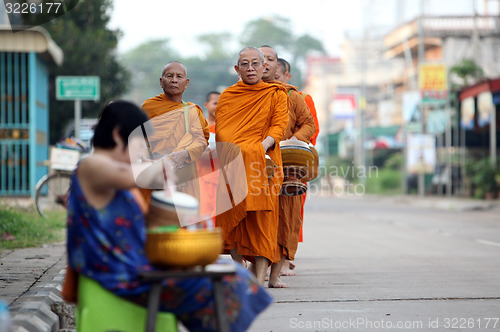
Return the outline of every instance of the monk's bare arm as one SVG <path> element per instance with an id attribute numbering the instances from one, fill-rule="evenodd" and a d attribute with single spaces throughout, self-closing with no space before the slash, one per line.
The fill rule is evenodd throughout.
<path id="1" fill-rule="evenodd" d="M 275 93 L 273 98 L 271 111 L 273 112 L 271 119 L 270 127 L 268 132 L 268 136 L 272 137 L 275 143 L 279 143 L 280 140 L 283 136 L 287 127 L 289 119 L 288 110 L 288 98 L 287 94 L 284 90 L 280 90 Z"/>
<path id="2" fill-rule="evenodd" d="M 311 138 L 314 134 L 316 130 L 314 119 L 306 103 L 303 99 L 298 92 L 293 92 L 290 97 L 294 98 L 296 119 L 296 128 L 299 128 L 293 134 L 296 138 L 302 141 L 309 142 Z"/>

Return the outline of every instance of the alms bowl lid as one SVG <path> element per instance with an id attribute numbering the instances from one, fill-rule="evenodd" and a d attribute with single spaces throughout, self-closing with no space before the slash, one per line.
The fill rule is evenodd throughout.
<path id="1" fill-rule="evenodd" d="M 198 209 L 199 204 L 196 198 L 190 195 L 180 192 L 176 192 L 171 195 L 167 195 L 164 190 L 160 190 L 152 192 L 152 203 L 161 204 L 172 206 L 180 207 L 190 209 Z"/>

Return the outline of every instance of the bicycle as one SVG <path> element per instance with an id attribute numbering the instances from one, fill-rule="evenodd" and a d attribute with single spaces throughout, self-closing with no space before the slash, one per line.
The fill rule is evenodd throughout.
<path id="1" fill-rule="evenodd" d="M 50 160 L 46 162 L 50 166 L 51 170 L 39 180 L 35 187 L 35 205 L 38 212 L 42 217 L 47 218 L 46 212 L 65 209 L 68 191 L 70 186 L 72 173 L 86 148 L 82 143 L 74 139 L 70 138 L 63 143 L 58 144 L 50 150 Z"/>

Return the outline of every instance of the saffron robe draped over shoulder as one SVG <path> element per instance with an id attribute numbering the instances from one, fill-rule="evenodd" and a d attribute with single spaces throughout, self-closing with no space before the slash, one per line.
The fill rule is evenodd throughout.
<path id="1" fill-rule="evenodd" d="M 302 223 L 301 209 L 302 203 L 302 196 L 287 196 L 279 195 L 279 202 L 278 250 L 275 257 L 275 261 L 284 256 L 288 260 L 294 260 L 298 245 Z M 288 139 L 293 136 L 302 141 L 309 142 L 316 130 L 313 117 L 306 103 L 295 86 L 288 84 L 284 84 L 289 96 L 289 122 L 285 134 L 282 139 Z"/>
<path id="2" fill-rule="evenodd" d="M 219 176 L 219 162 L 217 156 L 214 142 L 209 141 L 209 146 L 198 160 L 197 165 L 200 183 L 200 215 L 202 219 L 211 218 L 215 221 L 217 188 Z M 215 135 L 215 124 L 210 126 L 210 133 Z"/>
<path id="3" fill-rule="evenodd" d="M 318 118 L 317 113 L 314 102 L 311 96 L 299 90 L 299 94 L 302 96 L 308 107 L 312 116 L 313 116 L 314 122 L 316 128 L 315 132 L 311 138 L 310 141 L 314 146 L 316 145 L 316 141 L 320 131 Z"/>
<path id="4" fill-rule="evenodd" d="M 278 197 L 283 179 L 281 154 L 279 143 L 285 131 L 288 121 L 288 97 L 282 85 L 260 82 L 252 86 L 240 81 L 223 91 L 219 98 L 216 110 L 216 133 L 217 149 L 221 171 L 217 197 L 217 214 L 216 221 L 223 229 L 225 249 L 237 249 L 239 254 L 251 260 L 255 256 L 263 256 L 273 261 L 276 249 L 278 218 Z M 265 152 L 261 142 L 268 136 L 274 137 L 275 145 L 266 151 L 276 166 L 274 177 L 268 180 L 265 168 Z M 243 165 L 233 162 L 238 159 L 238 155 L 242 155 Z"/>
<path id="5" fill-rule="evenodd" d="M 311 138 L 316 130 L 314 119 L 306 103 L 295 86 L 288 84 L 283 84 L 288 93 L 289 99 L 289 120 L 288 125 L 282 140 L 286 140 L 293 136 L 302 141 L 309 143 Z"/>
<path id="6" fill-rule="evenodd" d="M 311 142 L 315 147 L 317 138 L 318 137 L 320 128 L 319 127 L 319 123 L 317 115 L 317 111 L 316 111 L 314 102 L 311 96 L 301 91 L 299 91 L 299 92 L 304 99 L 314 119 L 315 127 L 316 125 L 316 130 L 314 134 L 310 140 Z M 301 213 L 302 222 L 302 226 L 300 230 L 299 242 L 303 242 L 303 230 L 304 210 L 304 206 L 306 201 L 307 193 L 306 191 L 306 193 L 302 195 L 302 205 L 300 215 Z"/>
<path id="7" fill-rule="evenodd" d="M 145 100 L 142 108 L 151 120 L 154 131 L 148 134 L 148 139 L 151 145 L 151 151 L 154 156 L 160 157 L 175 152 L 186 150 L 189 156 L 186 166 L 192 167 L 193 179 L 182 183 L 178 190 L 196 197 L 199 201 L 199 185 L 197 171 L 194 163 L 200 157 L 207 146 L 209 135 L 209 126 L 200 107 L 192 103 L 186 103 L 189 108 L 188 119 L 189 132 L 186 132 L 185 109 L 184 104 L 171 101 L 164 93 Z M 149 204 L 151 196 L 152 190 L 148 189 L 140 189 L 145 201 Z"/>

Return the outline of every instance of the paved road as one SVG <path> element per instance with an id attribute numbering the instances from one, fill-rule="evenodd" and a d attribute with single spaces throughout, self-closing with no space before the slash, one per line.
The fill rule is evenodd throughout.
<path id="1" fill-rule="evenodd" d="M 433 208 L 438 203 L 431 200 L 424 204 L 420 199 L 415 201 L 371 198 L 324 198 L 316 197 L 307 202 L 304 233 L 304 243 L 300 245 L 296 261 L 297 276 L 283 278 L 292 287 L 288 289 L 270 289 L 276 301 L 252 326 L 251 332 L 300 330 L 321 331 L 346 331 L 401 330 L 442 331 L 454 329 L 473 331 L 485 329 L 500 330 L 500 209 L 477 210 L 467 202 L 455 202 L 446 210 Z"/>
<path id="2" fill-rule="evenodd" d="M 346 198 L 330 197 L 313 197 L 307 202 L 304 233 L 305 242 L 300 245 L 296 261 L 297 276 L 283 278 L 292 287 L 288 289 L 270 289 L 275 301 L 252 325 L 250 332 L 311 331 L 435 331 L 460 330 L 473 331 L 500 330 L 500 201 L 493 204 L 479 201 L 430 198 L 380 198 L 363 196 Z M 51 309 L 46 303 L 57 301 L 61 280 L 60 272 L 65 266 L 64 243 L 37 248 L 8 251 L 0 255 L 0 297 L 7 300 L 18 324 L 32 323 L 41 327 L 29 331 L 50 331 L 58 319 L 46 313 Z"/>

